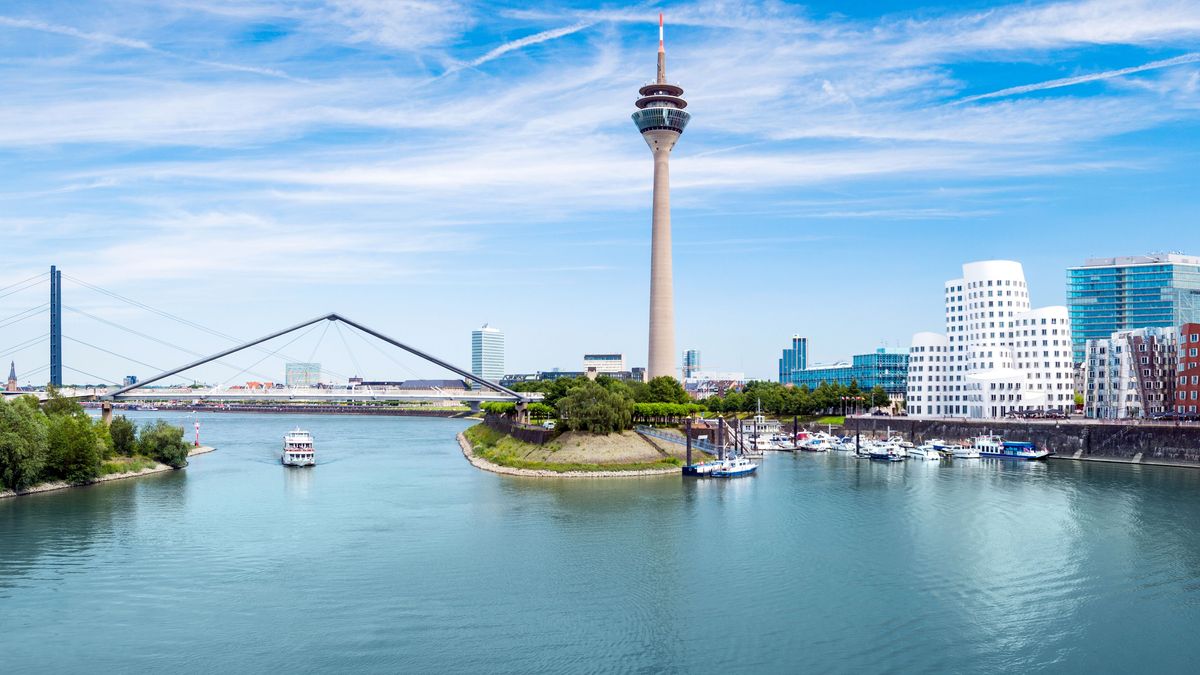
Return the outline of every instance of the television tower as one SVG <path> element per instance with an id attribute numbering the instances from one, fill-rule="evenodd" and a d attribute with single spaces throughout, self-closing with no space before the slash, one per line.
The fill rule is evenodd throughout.
<path id="1" fill-rule="evenodd" d="M 650 295 L 648 377 L 675 376 L 674 360 L 675 356 L 670 208 L 669 199 L 669 155 L 691 116 L 683 110 L 688 104 L 682 97 L 683 88 L 666 82 L 662 16 L 660 12 L 657 77 L 655 82 L 641 87 L 632 118 L 653 154 L 654 166 L 652 219 L 651 284 Z"/>

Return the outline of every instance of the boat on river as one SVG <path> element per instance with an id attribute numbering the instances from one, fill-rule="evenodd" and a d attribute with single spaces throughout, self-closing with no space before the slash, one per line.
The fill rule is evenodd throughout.
<path id="1" fill-rule="evenodd" d="M 682 471 L 683 475 L 694 476 L 707 476 L 711 474 L 713 470 L 721 466 L 723 462 L 719 460 L 710 460 L 712 461 L 701 462 L 689 465 L 683 466 Z"/>
<path id="2" fill-rule="evenodd" d="M 281 463 L 286 466 L 315 466 L 315 449 L 312 435 L 307 431 L 298 428 L 285 434 L 283 449 L 281 456 Z"/>
<path id="3" fill-rule="evenodd" d="M 973 443 L 973 447 L 978 450 L 981 457 L 1023 460 L 1040 460 L 1048 457 L 1052 454 L 1046 450 L 1039 450 L 1033 442 L 1005 441 L 1000 436 L 979 436 Z"/>
<path id="4" fill-rule="evenodd" d="M 931 443 L 927 443 L 921 445 L 906 449 L 906 457 L 911 459 L 924 460 L 942 460 L 941 452 Z"/>
<path id="5" fill-rule="evenodd" d="M 728 478 L 749 475 L 755 472 L 759 465 L 754 463 L 743 457 L 737 457 L 725 460 L 720 466 L 713 469 L 710 474 L 713 477 Z"/>
<path id="6" fill-rule="evenodd" d="M 941 451 L 945 454 L 948 453 L 953 459 L 976 459 L 980 458 L 980 451 L 976 448 L 972 446 L 965 446 L 957 444 L 951 444 L 943 447 Z"/>

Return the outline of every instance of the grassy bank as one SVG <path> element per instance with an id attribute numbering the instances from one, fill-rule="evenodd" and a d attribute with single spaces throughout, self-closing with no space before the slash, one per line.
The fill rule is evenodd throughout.
<path id="1" fill-rule="evenodd" d="M 596 452 L 594 457 L 576 447 L 565 451 L 562 443 L 554 442 L 543 445 L 525 443 L 488 427 L 482 423 L 465 430 L 464 435 L 472 445 L 474 454 L 495 464 L 512 468 L 561 472 L 606 471 L 637 471 L 669 468 L 681 466 L 682 462 L 676 457 L 658 455 L 650 449 L 644 453 L 646 461 L 620 461 L 621 454 Z M 598 446 L 602 440 L 608 446 L 613 437 L 596 437 Z M 603 461 L 615 457 L 619 461 Z"/>

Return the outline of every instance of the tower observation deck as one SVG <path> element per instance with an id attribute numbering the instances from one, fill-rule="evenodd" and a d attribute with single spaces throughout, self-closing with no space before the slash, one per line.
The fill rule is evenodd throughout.
<path id="1" fill-rule="evenodd" d="M 660 13 L 657 81 L 641 87 L 632 118 L 653 154 L 654 165 L 649 333 L 648 376 L 652 378 L 662 376 L 675 376 L 675 351 L 673 305 L 673 285 L 669 191 L 669 154 L 690 119 L 682 88 L 666 81 L 662 15 Z"/>

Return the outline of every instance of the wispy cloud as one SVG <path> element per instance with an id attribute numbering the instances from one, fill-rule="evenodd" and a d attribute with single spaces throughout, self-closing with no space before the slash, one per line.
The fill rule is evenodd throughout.
<path id="1" fill-rule="evenodd" d="M 993 98 L 998 98 L 1051 89 L 1059 88 L 1116 78 L 1147 71 L 1200 62 L 1200 53 L 1194 52 L 1175 57 L 1151 62 L 1142 65 L 1052 80 L 1007 88 L 987 93 L 960 98 L 957 103 L 964 103 Z"/>

